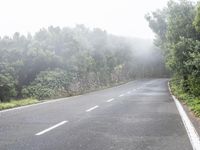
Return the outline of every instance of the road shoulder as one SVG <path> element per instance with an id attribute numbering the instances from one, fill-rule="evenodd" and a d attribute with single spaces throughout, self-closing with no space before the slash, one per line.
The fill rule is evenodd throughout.
<path id="1" fill-rule="evenodd" d="M 192 112 L 188 110 L 190 109 L 189 108 L 178 100 L 178 99 L 172 94 L 171 89 L 168 81 L 168 88 L 173 100 L 174 100 L 174 101 L 176 105 L 178 110 L 181 117 L 186 130 L 192 146 L 194 150 L 200 150 L 200 143 L 199 132 L 200 134 L 199 118 L 196 118 Z"/>

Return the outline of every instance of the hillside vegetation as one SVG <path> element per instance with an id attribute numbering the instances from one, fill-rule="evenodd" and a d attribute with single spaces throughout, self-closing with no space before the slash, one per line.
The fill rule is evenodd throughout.
<path id="1" fill-rule="evenodd" d="M 108 34 L 107 32 L 97 28 L 91 30 L 83 25 L 78 25 L 74 28 L 70 28 L 51 27 L 41 29 L 33 35 L 29 34 L 26 36 L 17 32 L 11 37 L 5 36 L 0 39 L 0 101 L 5 102 L 13 99 L 30 98 L 43 99 L 69 96 L 78 94 L 93 90 L 118 84 L 132 80 L 139 77 L 141 78 L 148 77 L 161 77 L 167 73 L 164 66 L 162 53 L 149 42 L 144 40 L 121 37 Z"/>

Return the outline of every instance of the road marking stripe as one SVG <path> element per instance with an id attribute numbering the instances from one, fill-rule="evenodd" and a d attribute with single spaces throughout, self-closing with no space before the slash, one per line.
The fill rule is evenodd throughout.
<path id="1" fill-rule="evenodd" d="M 95 106 L 86 110 L 86 112 L 89 112 L 99 107 L 98 105 Z"/>
<path id="2" fill-rule="evenodd" d="M 120 96 L 119 94 L 119 97 L 123 97 L 124 95 L 125 94 L 121 94 Z"/>
<path id="3" fill-rule="evenodd" d="M 131 92 L 132 91 L 128 91 L 127 94 L 130 94 Z"/>
<path id="4" fill-rule="evenodd" d="M 178 110 L 180 114 L 185 127 L 191 143 L 192 144 L 193 150 L 200 150 L 200 139 L 198 134 L 195 128 L 185 112 L 180 103 L 175 97 L 176 96 L 172 96 L 174 100 Z"/>
<path id="5" fill-rule="evenodd" d="M 27 106 L 21 106 L 13 108 L 6 109 L 4 110 L 0 110 L 0 114 L 3 113 L 11 111 L 20 110 L 25 108 L 34 107 L 32 106 L 37 106 L 45 104 L 52 103 L 56 102 L 61 101 L 72 98 L 79 97 L 83 96 L 84 94 L 83 95 L 79 95 L 75 96 L 62 98 L 58 99 L 46 100 L 44 102 L 40 102 L 35 104 L 25 105 Z M 133 81 L 120 85 L 113 87 L 111 88 L 117 88 L 130 84 L 132 84 L 138 81 L 136 80 L 134 81 Z"/>
<path id="6" fill-rule="evenodd" d="M 42 131 L 35 134 L 37 136 L 38 136 L 50 131 L 51 130 L 52 130 L 68 122 L 69 121 L 63 121 L 57 124 Z"/>
<path id="7" fill-rule="evenodd" d="M 198 134 L 195 128 L 187 115 L 183 108 L 181 104 L 176 98 L 174 95 L 172 95 L 171 90 L 168 82 L 169 91 L 170 89 L 170 95 L 171 93 L 172 97 L 175 102 L 175 103 L 180 115 L 186 130 L 189 138 L 190 140 L 190 142 L 193 148 L 193 150 L 200 150 L 200 139 Z"/>
<path id="8" fill-rule="evenodd" d="M 49 100 L 42 102 L 38 102 L 40 103 L 33 104 L 22 106 L 17 107 L 3 110 L 0 111 L 0 113 L 8 112 L 11 111 L 18 110 L 31 107 L 36 106 L 42 105 L 45 104 L 57 102 L 69 99 L 69 97 L 65 97 L 67 98 L 53 99 L 55 100 Z"/>
<path id="9" fill-rule="evenodd" d="M 113 98 L 110 99 L 105 102 L 111 102 L 115 99 Z"/>

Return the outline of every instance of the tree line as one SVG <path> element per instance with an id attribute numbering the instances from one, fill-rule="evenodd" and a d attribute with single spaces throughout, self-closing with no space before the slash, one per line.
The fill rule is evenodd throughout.
<path id="1" fill-rule="evenodd" d="M 145 16 L 148 22 L 150 27 L 156 34 L 155 44 L 164 52 L 166 65 L 171 71 L 175 80 L 177 85 L 179 85 L 181 89 L 185 92 L 198 97 L 200 96 L 200 3 L 195 3 L 191 1 L 187 0 L 182 0 L 176 1 L 172 0 L 168 2 L 166 7 L 148 14 Z"/>
<path id="2" fill-rule="evenodd" d="M 141 45 L 145 45 L 141 40 L 122 37 L 109 34 L 105 31 L 98 28 L 90 29 L 82 25 L 78 25 L 73 28 L 64 27 L 64 28 L 50 26 L 50 27 L 41 29 L 33 35 L 29 34 L 25 36 L 17 32 L 12 37 L 6 36 L 0 38 L 0 101 L 3 102 L 8 101 L 11 99 L 17 99 L 29 97 L 33 97 L 38 99 L 42 99 L 60 97 L 69 96 L 78 94 L 97 89 L 102 87 L 106 87 L 138 78 L 149 77 L 160 77 L 166 74 L 166 71 L 164 66 L 162 53 L 148 42 L 149 48 L 148 49 Z M 139 41 L 142 43 L 138 46 Z"/>

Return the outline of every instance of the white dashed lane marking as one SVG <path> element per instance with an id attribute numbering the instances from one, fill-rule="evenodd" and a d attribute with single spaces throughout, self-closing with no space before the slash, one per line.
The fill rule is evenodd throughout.
<path id="1" fill-rule="evenodd" d="M 62 125 L 63 125 L 69 121 L 63 121 L 59 123 L 44 130 L 35 134 L 37 136 L 41 135 L 54 129 Z"/>
<path id="2" fill-rule="evenodd" d="M 99 107 L 98 105 L 95 106 L 86 110 L 86 112 L 89 112 Z"/>
<path id="3" fill-rule="evenodd" d="M 125 94 L 121 94 L 120 96 L 119 94 L 119 97 L 123 97 L 124 95 Z"/>
<path id="4" fill-rule="evenodd" d="M 116 99 L 112 98 L 106 101 L 107 102 L 111 102 Z"/>

